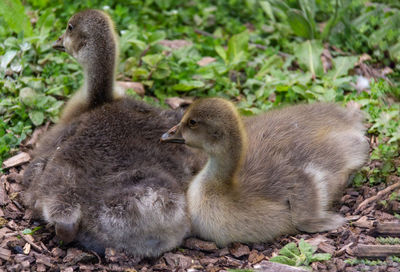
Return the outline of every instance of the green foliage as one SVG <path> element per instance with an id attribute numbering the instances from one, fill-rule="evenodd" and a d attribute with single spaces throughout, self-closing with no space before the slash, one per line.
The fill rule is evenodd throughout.
<path id="1" fill-rule="evenodd" d="M 33 228 L 35 229 L 30 229 L 28 228 L 23 230 L 22 233 L 22 234 L 27 235 L 32 235 L 37 231 L 43 228 L 40 226 L 37 227 Z"/>
<path id="2" fill-rule="evenodd" d="M 350 259 L 346 259 L 344 262 L 352 266 L 359 265 L 359 264 L 363 264 L 369 266 L 373 266 L 386 265 L 386 262 L 381 260 L 377 260 L 361 259 L 354 258 Z"/>
<path id="3" fill-rule="evenodd" d="M 21 32 L 26 36 L 32 36 L 32 27 L 30 23 L 29 17 L 25 14 L 25 10 L 23 5 L 22 5 L 20 0 L 0 0 L 0 14 L 4 20 L 11 29 L 17 33 Z"/>
<path id="4" fill-rule="evenodd" d="M 344 104 L 352 100 L 360 103 L 371 126 L 368 132 L 376 138 L 378 143 L 372 152 L 372 160 L 380 162 L 373 168 L 366 167 L 354 177 L 354 184 L 385 182 L 390 175 L 399 174 L 399 165 L 395 164 L 399 153 L 399 106 L 400 90 L 399 39 L 399 7 L 395 1 L 374 1 L 356 0 L 352 1 L 338 0 L 327 1 L 305 0 L 280 1 L 276 0 L 228 0 L 160 1 L 148 0 L 120 1 L 110 0 L 56 1 L 42 0 L 0 0 L 0 157 L 0 161 L 15 153 L 22 141 L 37 127 L 48 121 L 56 122 L 64 101 L 82 84 L 82 72 L 77 62 L 66 54 L 52 50 L 51 44 L 63 32 L 67 21 L 72 14 L 85 8 L 98 8 L 107 11 L 114 20 L 120 39 L 120 63 L 117 70 L 118 79 L 142 82 L 146 88 L 145 101 L 163 106 L 165 98 L 175 96 L 220 96 L 236 101 L 242 114 L 251 115 L 287 104 L 302 102 L 326 101 Z M 366 63 L 371 67 L 391 67 L 394 73 L 387 75 L 393 84 L 382 80 L 371 82 L 370 91 L 356 91 L 354 85 L 357 80 L 354 69 L 361 53 L 368 53 L 372 59 Z M 166 40 L 186 40 L 188 45 L 173 51 L 159 41 Z M 330 68 L 326 70 L 320 54 L 327 51 L 331 53 Z M 215 61 L 205 66 L 199 66 L 198 61 L 205 57 L 213 57 Z M 338 48 L 333 50 L 330 44 Z"/>
<path id="5" fill-rule="evenodd" d="M 279 255 L 271 258 L 270 261 L 284 264 L 294 266 L 299 266 L 308 269 L 312 269 L 309 265 L 313 262 L 330 260 L 332 254 L 326 253 L 315 253 L 316 249 L 302 239 L 299 242 L 298 246 L 293 242 L 287 244 L 279 251 Z"/>
<path id="6" fill-rule="evenodd" d="M 400 244 L 400 239 L 396 237 L 377 237 L 376 240 L 378 243 L 383 244 L 389 244 L 391 245 Z"/>

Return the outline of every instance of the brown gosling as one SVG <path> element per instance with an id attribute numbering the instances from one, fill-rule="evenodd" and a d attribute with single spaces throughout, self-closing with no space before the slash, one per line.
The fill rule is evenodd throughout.
<path id="1" fill-rule="evenodd" d="M 75 95 L 68 104 L 63 116 L 64 120 L 52 128 L 40 141 L 33 154 L 34 158 L 24 173 L 24 203 L 34 211 L 36 216 L 55 226 L 56 233 L 64 242 L 77 241 L 88 249 L 103 253 L 105 248 L 111 247 L 139 257 L 154 257 L 178 246 L 190 230 L 190 221 L 188 217 L 185 190 L 187 183 L 201 167 L 201 157 L 195 157 L 193 152 L 184 146 L 170 146 L 159 143 L 159 135 L 178 122 L 182 116 L 181 111 L 162 110 L 129 98 L 114 99 L 112 90 L 116 56 L 118 52 L 115 37 L 114 27 L 109 17 L 105 13 L 95 10 L 87 10 L 78 13 L 71 18 L 66 31 L 57 42 L 55 47 L 66 51 L 74 56 L 81 63 L 85 70 L 85 82 L 84 95 L 77 100 Z"/>
<path id="2" fill-rule="evenodd" d="M 64 32 L 53 45 L 53 48 L 66 52 L 75 58 L 82 67 L 84 74 L 84 83 L 81 89 L 75 93 L 65 106 L 59 121 L 64 123 L 69 121 L 86 111 L 112 101 L 123 96 L 114 89 L 115 73 L 115 69 L 118 57 L 117 52 L 118 40 L 113 21 L 106 13 L 96 10 L 87 10 L 76 14 L 70 19 Z"/>
<path id="3" fill-rule="evenodd" d="M 342 192 L 347 183 L 350 174 L 361 167 L 367 159 L 369 146 L 365 138 L 361 112 L 356 109 L 345 109 L 333 104 L 318 103 L 309 105 L 299 105 L 271 111 L 261 115 L 242 119 L 232 103 L 218 98 L 196 100 L 189 108 L 179 123 L 162 136 L 161 141 L 180 143 L 202 150 L 209 156 L 208 161 L 200 173 L 191 181 L 187 194 L 188 207 L 194 234 L 202 238 L 214 241 L 221 247 L 233 242 L 266 242 L 284 234 L 293 234 L 299 231 L 314 233 L 336 229 L 345 223 L 345 219 L 340 215 L 330 211 L 331 204 Z"/>

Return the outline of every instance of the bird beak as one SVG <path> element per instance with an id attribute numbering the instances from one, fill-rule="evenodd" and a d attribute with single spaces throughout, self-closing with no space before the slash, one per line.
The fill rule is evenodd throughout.
<path id="1" fill-rule="evenodd" d="M 53 43 L 52 47 L 57 50 L 59 50 L 65 52 L 65 48 L 63 43 L 64 39 L 64 34 L 62 35 Z"/>
<path id="2" fill-rule="evenodd" d="M 177 125 L 173 127 L 161 136 L 160 141 L 163 142 L 170 143 L 174 143 L 185 144 L 185 140 L 182 137 L 182 135 L 180 129 L 180 124 Z"/>

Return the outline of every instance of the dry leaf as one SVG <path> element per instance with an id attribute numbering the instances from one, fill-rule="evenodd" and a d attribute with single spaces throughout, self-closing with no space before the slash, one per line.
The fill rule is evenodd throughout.
<path id="1" fill-rule="evenodd" d="M 173 50 L 175 50 L 183 47 L 192 45 L 192 43 L 191 41 L 183 40 L 163 40 L 158 43 Z"/>
<path id="2" fill-rule="evenodd" d="M 205 66 L 211 63 L 215 62 L 216 59 L 212 57 L 204 57 L 196 63 L 200 66 Z"/>
<path id="3" fill-rule="evenodd" d="M 118 87 L 122 89 L 123 90 L 123 94 L 127 89 L 133 89 L 136 93 L 140 95 L 144 95 L 145 93 L 145 89 L 143 84 L 142 83 L 125 81 L 117 81 L 116 87 L 118 88 Z"/>
<path id="4" fill-rule="evenodd" d="M 23 248 L 23 253 L 27 255 L 29 254 L 31 249 L 31 245 L 28 243 L 27 242 Z"/>
<path id="5" fill-rule="evenodd" d="M 183 98 L 175 97 L 171 97 L 166 99 L 165 98 L 165 103 L 171 107 L 172 109 L 176 109 L 180 107 L 190 105 L 193 101 L 193 99 L 189 98 Z"/>

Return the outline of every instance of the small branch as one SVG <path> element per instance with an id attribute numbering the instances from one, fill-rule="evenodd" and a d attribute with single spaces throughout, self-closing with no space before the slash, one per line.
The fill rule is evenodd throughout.
<path id="1" fill-rule="evenodd" d="M 358 213 L 366 207 L 369 203 L 380 200 L 382 197 L 396 189 L 400 187 L 400 182 L 398 182 L 394 184 L 377 193 L 377 195 L 371 197 L 366 199 L 361 203 L 360 204 L 355 211 L 355 213 Z"/>
<path id="2" fill-rule="evenodd" d="M 37 251 L 42 253 L 43 251 L 43 249 L 39 246 L 35 244 L 32 240 L 33 240 L 33 238 L 27 235 L 24 235 L 21 231 L 17 233 L 28 243 Z"/>
<path id="3" fill-rule="evenodd" d="M 148 45 L 146 49 L 145 47 L 145 50 L 140 54 L 139 59 L 138 67 L 141 67 L 142 65 L 142 59 L 147 53 L 150 49 L 150 44 L 149 47 Z"/>
<path id="4" fill-rule="evenodd" d="M 210 37 L 216 39 L 217 37 L 210 33 L 199 29 L 195 29 L 195 31 L 194 29 L 195 33 L 200 34 L 200 35 Z"/>
<path id="5" fill-rule="evenodd" d="M 356 256 L 360 257 L 373 258 L 384 258 L 390 256 L 400 256 L 400 245 L 366 245 L 360 244 L 362 245 L 358 245 L 355 249 L 355 252 Z"/>
<path id="6" fill-rule="evenodd" d="M 400 222 L 386 222 L 384 223 L 377 223 L 375 229 L 374 228 L 374 233 L 383 235 L 394 236 L 400 236 Z"/>

